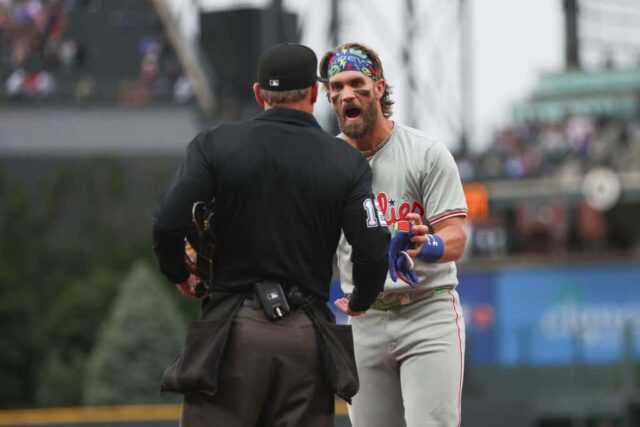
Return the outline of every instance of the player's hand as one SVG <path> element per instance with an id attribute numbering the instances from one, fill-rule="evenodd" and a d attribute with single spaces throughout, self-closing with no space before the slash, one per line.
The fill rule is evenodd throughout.
<path id="1" fill-rule="evenodd" d="M 349 301 L 349 299 L 345 297 L 338 299 L 334 301 L 334 304 L 341 312 L 346 314 L 352 317 L 356 317 L 361 315 L 366 312 L 363 311 L 361 312 L 355 312 L 350 309 L 348 305 Z"/>
<path id="2" fill-rule="evenodd" d="M 390 242 L 389 251 L 389 273 L 393 282 L 397 282 L 398 278 L 410 285 L 412 287 L 416 287 L 419 281 L 416 273 L 413 267 L 413 261 L 408 252 L 412 236 L 413 224 L 409 221 L 396 221 L 395 228 L 395 232 Z"/>
<path id="3" fill-rule="evenodd" d="M 412 222 L 411 232 L 411 236 L 410 240 L 411 244 L 406 251 L 410 257 L 416 258 L 420 252 L 422 246 L 426 243 L 427 239 L 426 235 L 428 234 L 429 230 L 428 226 L 427 226 L 422 223 L 422 219 L 420 215 L 415 213 L 410 213 L 406 215 L 406 219 Z"/>
<path id="4" fill-rule="evenodd" d="M 176 284 L 176 286 L 180 293 L 188 297 L 200 297 L 206 295 L 206 289 L 204 284 L 200 278 L 193 274 L 191 274 L 186 281 Z"/>

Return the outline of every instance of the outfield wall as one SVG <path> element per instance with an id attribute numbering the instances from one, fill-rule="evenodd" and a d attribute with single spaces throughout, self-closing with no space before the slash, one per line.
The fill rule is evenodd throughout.
<path id="1" fill-rule="evenodd" d="M 626 350 L 640 360 L 640 264 L 606 264 L 600 265 L 505 267 L 486 272 L 460 272 L 458 290 L 463 307 L 467 330 L 467 362 L 469 366 L 506 366 L 590 364 L 615 363 L 623 359 Z M 332 284 L 332 300 L 340 296 L 339 281 Z M 339 322 L 346 322 L 346 317 L 334 309 Z M 625 332 L 629 339 L 625 342 Z"/>

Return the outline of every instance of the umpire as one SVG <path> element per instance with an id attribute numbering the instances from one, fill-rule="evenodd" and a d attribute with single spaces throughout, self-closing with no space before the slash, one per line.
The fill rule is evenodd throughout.
<path id="1" fill-rule="evenodd" d="M 154 219 L 154 251 L 162 272 L 185 294 L 192 295 L 197 278 L 190 275 L 185 265 L 184 240 L 191 223 L 192 206 L 198 201 L 213 202 L 215 246 L 212 276 L 207 297 L 203 300 L 200 318 L 190 325 L 185 350 L 166 368 L 162 389 L 185 394 L 181 426 L 333 426 L 333 393 L 349 401 L 358 388 L 350 326 L 337 325 L 326 305 L 332 274 L 332 261 L 342 229 L 353 248 L 353 278 L 356 288 L 348 305 L 352 312 L 366 311 L 383 287 L 388 267 L 387 249 L 389 234 L 373 200 L 371 167 L 355 149 L 322 131 L 312 114 L 318 93 L 317 59 L 311 48 L 287 43 L 270 47 L 259 58 L 258 82 L 253 85 L 254 96 L 265 111 L 249 121 L 224 125 L 199 133 L 188 146 L 184 161 L 158 201 Z"/>

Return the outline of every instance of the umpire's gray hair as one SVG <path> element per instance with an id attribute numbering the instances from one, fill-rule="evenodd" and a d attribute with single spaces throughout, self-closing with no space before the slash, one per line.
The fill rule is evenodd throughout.
<path id="1" fill-rule="evenodd" d="M 283 91 L 275 91 L 267 90 L 260 88 L 261 95 L 265 101 L 267 103 L 271 106 L 275 106 L 280 105 L 293 103 L 301 101 L 309 94 L 310 87 L 306 87 L 308 88 Z"/>

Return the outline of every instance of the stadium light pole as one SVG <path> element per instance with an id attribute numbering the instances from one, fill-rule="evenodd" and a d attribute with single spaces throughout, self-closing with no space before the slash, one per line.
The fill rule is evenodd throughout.
<path id="1" fill-rule="evenodd" d="M 579 9 L 578 0 L 563 0 L 563 5 L 565 17 L 565 65 L 567 70 L 579 70 L 581 66 L 580 56 L 578 19 Z"/>
<path id="2" fill-rule="evenodd" d="M 340 32 L 340 17 L 339 0 L 331 0 L 330 7 L 330 12 L 329 33 L 330 43 L 332 46 L 336 46 L 339 44 Z"/>
<path id="3" fill-rule="evenodd" d="M 406 40 L 402 48 L 402 57 L 405 68 L 407 87 L 407 92 L 408 96 L 405 97 L 407 101 L 407 123 L 412 127 L 417 127 L 416 111 L 415 104 L 416 84 L 412 53 L 416 30 L 414 0 L 405 0 L 404 17 L 404 27 L 406 30 Z"/>
<path id="4" fill-rule="evenodd" d="M 283 0 L 272 0 L 265 14 L 266 21 L 264 25 L 266 30 L 266 36 L 264 42 L 265 47 L 284 41 L 283 21 L 282 17 L 283 13 Z"/>
<path id="5" fill-rule="evenodd" d="M 340 13 L 339 0 L 331 0 L 330 5 L 330 13 L 329 28 L 328 28 L 330 44 L 332 47 L 337 46 L 340 42 Z M 328 126 L 330 134 L 337 135 L 340 131 L 339 126 L 335 114 L 329 114 L 329 121 Z"/>
<path id="6" fill-rule="evenodd" d="M 473 118 L 474 110 L 473 105 L 474 99 L 473 95 L 472 68 L 473 64 L 472 57 L 472 47 L 471 43 L 472 27 L 471 3 L 466 0 L 459 0 L 460 52 L 460 98 L 461 106 L 460 110 L 461 120 L 461 126 L 459 152 L 462 156 L 466 156 L 469 151 L 469 136 L 473 129 Z"/>

